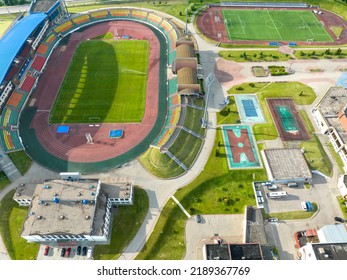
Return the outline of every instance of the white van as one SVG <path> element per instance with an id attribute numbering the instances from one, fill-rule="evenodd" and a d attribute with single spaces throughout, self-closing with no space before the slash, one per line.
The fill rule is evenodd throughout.
<path id="1" fill-rule="evenodd" d="M 307 206 L 305 201 L 302 201 L 301 204 L 302 210 L 307 211 Z"/>
<path id="2" fill-rule="evenodd" d="M 90 248 L 88 248 L 87 254 L 87 258 L 90 259 L 94 258 L 93 257 L 93 250 L 90 246 Z"/>

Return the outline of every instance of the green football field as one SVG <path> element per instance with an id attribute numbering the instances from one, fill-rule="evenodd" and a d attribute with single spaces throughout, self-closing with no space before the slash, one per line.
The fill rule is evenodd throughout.
<path id="1" fill-rule="evenodd" d="M 107 123 L 132 122 L 140 122 L 144 115 L 145 109 L 148 69 L 149 47 L 148 42 L 144 40 L 89 40 L 81 43 L 75 53 L 59 92 L 57 99 L 54 103 L 50 118 L 50 123 L 86 123 L 103 122 Z"/>
<path id="2" fill-rule="evenodd" d="M 323 25 L 315 16 L 311 11 L 274 10 L 232 10 L 228 9 L 222 11 L 227 32 L 230 40 L 254 40 L 300 42 L 306 41 L 317 42 L 332 42 L 333 40 L 326 30 Z"/>

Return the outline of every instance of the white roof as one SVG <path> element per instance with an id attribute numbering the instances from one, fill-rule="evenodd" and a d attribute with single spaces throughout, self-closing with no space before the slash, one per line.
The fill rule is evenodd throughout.
<path id="1" fill-rule="evenodd" d="M 327 225 L 323 227 L 319 230 L 317 232 L 320 242 L 321 243 L 343 243 L 347 242 L 347 232 L 346 225 L 344 224 L 340 224 L 336 225 Z"/>

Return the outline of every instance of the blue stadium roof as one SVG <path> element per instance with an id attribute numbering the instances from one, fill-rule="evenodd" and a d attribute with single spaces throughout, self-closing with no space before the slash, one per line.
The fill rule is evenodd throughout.
<path id="1" fill-rule="evenodd" d="M 42 23 L 48 16 L 44 13 L 33 13 L 25 17 L 14 25 L 0 40 L 0 83 L 2 83 L 11 64 L 25 42 L 40 23 Z"/>

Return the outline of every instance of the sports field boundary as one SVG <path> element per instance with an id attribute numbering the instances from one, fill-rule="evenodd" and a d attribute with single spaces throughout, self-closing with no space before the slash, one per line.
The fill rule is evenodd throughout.
<path id="1" fill-rule="evenodd" d="M 75 162 L 62 159 L 48 152 L 41 144 L 37 137 L 35 129 L 30 126 L 38 107 L 29 107 L 24 110 L 20 122 L 20 133 L 25 144 L 25 149 L 27 153 L 33 160 L 50 169 L 56 171 L 71 171 L 78 170 L 83 173 L 88 173 L 104 171 L 120 166 L 134 159 L 146 150 L 154 139 L 159 133 L 164 124 L 167 108 L 166 95 L 167 97 L 167 87 L 166 83 L 167 77 L 166 65 L 167 61 L 167 41 L 165 36 L 161 30 L 152 26 L 148 23 L 142 22 L 138 22 L 144 24 L 153 31 L 155 35 L 158 38 L 160 46 L 159 77 L 158 112 L 157 118 L 150 132 L 143 140 L 130 150 L 114 158 L 109 159 L 96 162 Z M 112 22 L 113 19 L 107 20 Z"/>

